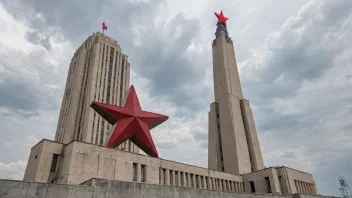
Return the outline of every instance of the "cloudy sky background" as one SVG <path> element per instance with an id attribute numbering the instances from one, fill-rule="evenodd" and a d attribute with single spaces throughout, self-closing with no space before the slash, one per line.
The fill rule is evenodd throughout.
<path id="1" fill-rule="evenodd" d="M 131 84 L 135 84 L 143 109 L 169 115 L 171 119 L 151 132 L 162 158 L 207 167 L 207 113 L 213 98 L 211 43 L 214 38 L 216 19 L 213 12 L 223 10 L 228 19 L 228 31 L 234 41 L 236 54 L 245 98 L 249 100 L 253 109 L 260 142 L 266 166 L 287 166 L 314 174 L 320 194 L 339 196 L 337 174 L 343 175 L 352 186 L 352 102 L 352 35 L 352 0 L 311 0 L 280 1 L 230 0 L 226 1 L 206 0 L 166 0 L 135 0 L 73 1 L 1 0 L 0 5 L 0 86 L 0 178 L 22 179 L 31 147 L 43 138 L 53 139 L 56 128 L 69 62 L 74 52 L 87 37 L 100 29 L 103 19 L 108 26 L 107 34 L 118 41 L 131 62 Z"/>

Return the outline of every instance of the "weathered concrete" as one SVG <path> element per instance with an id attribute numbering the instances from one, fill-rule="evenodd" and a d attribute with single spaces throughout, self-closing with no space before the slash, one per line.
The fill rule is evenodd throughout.
<path id="1" fill-rule="evenodd" d="M 263 169 L 264 165 L 253 117 L 252 111 L 247 100 L 244 100 L 235 55 L 233 42 L 228 39 L 224 31 L 220 31 L 212 44 L 213 58 L 214 97 L 216 105 L 212 104 L 209 114 L 209 137 L 219 136 L 209 140 L 209 146 L 208 159 L 209 169 L 214 170 L 221 171 L 232 174 L 245 174 Z M 214 110 L 215 105 L 217 107 L 215 112 Z"/>
<path id="2" fill-rule="evenodd" d="M 254 182 L 255 193 L 276 193 L 284 195 L 291 195 L 297 193 L 313 195 L 318 194 L 312 174 L 305 173 L 285 167 L 271 167 L 243 175 L 235 175 L 199 167 L 134 153 L 99 146 L 91 144 L 74 141 L 67 145 L 47 140 L 43 140 L 31 150 L 28 167 L 25 174 L 24 181 L 31 182 L 44 182 L 60 184 L 71 184 L 76 185 L 93 178 L 124 181 L 129 182 L 135 181 L 140 182 L 142 181 L 149 184 L 164 184 L 173 186 L 190 187 L 202 189 L 214 190 L 232 192 L 252 192 L 250 183 Z M 58 155 L 58 161 L 55 172 L 50 171 L 52 165 L 54 153 Z"/>
<path id="3" fill-rule="evenodd" d="M 192 198 L 196 197 L 211 198 L 219 197 L 230 198 L 278 198 L 319 198 L 323 196 L 313 196 L 305 195 L 303 196 L 298 194 L 290 196 L 284 196 L 269 194 L 236 193 L 197 189 L 184 187 L 179 187 L 163 185 L 157 185 L 133 182 L 128 182 L 109 180 L 92 179 L 81 185 L 70 185 L 41 183 L 6 180 L 0 180 L 0 198 L 55 198 L 87 198 L 85 197 L 94 198 L 138 198 L 142 197 L 155 198 L 163 198 L 167 197 L 182 198 Z"/>

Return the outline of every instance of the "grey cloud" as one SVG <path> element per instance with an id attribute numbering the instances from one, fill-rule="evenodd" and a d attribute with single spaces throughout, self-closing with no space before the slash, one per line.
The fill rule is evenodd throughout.
<path id="1" fill-rule="evenodd" d="M 8 53 L 2 54 L 0 56 L 0 64 L 3 65 L 4 69 L 0 74 L 0 79 L 2 83 L 0 85 L 0 99 L 1 103 L 0 106 L 7 107 L 20 111 L 16 111 L 24 116 L 37 115 L 37 111 L 48 109 L 59 108 L 59 104 L 62 100 L 57 98 L 56 90 L 51 89 L 46 85 L 54 85 L 60 82 L 60 78 L 54 73 L 54 66 L 50 63 L 43 59 L 43 51 L 30 51 L 27 56 L 24 52 L 7 49 Z M 6 49 L 4 46 L 3 49 Z"/>
<path id="2" fill-rule="evenodd" d="M 49 37 L 48 36 L 44 36 L 44 38 L 41 36 L 39 31 L 35 30 L 35 31 L 27 33 L 26 38 L 29 41 L 35 44 L 40 44 L 44 46 L 47 50 L 50 50 L 51 49 L 51 45 L 49 39 Z"/>
<path id="3" fill-rule="evenodd" d="M 195 140 L 200 141 L 208 140 L 208 136 L 207 132 L 202 132 L 204 133 L 200 132 L 193 132 L 192 134 L 195 139 Z"/>
<path id="4" fill-rule="evenodd" d="M 174 148 L 176 146 L 175 143 L 169 142 L 164 142 L 156 141 L 156 145 L 158 149 L 159 148 L 163 150 L 166 150 Z"/>
<path id="5" fill-rule="evenodd" d="M 279 33 L 280 37 L 272 36 L 268 41 L 266 50 L 270 51 L 271 55 L 267 54 L 268 60 L 264 63 L 263 67 L 254 74 L 255 81 L 251 78 L 242 78 L 244 83 L 244 91 L 250 98 L 284 97 L 290 97 L 295 94 L 295 90 L 299 88 L 304 80 L 314 80 L 324 75 L 327 70 L 332 67 L 335 56 L 350 45 L 350 39 L 344 37 L 342 27 L 348 16 L 352 6 L 350 1 L 339 1 L 334 3 L 326 2 L 318 2 L 305 9 L 310 10 L 310 12 L 304 12 L 298 17 L 294 17 L 286 21 L 286 24 Z M 283 75 L 283 82 L 279 83 L 273 81 L 281 75 Z M 339 47 L 330 46 L 324 43 L 329 38 L 329 43 L 333 43 Z M 255 89 L 256 92 L 248 91 Z M 276 39 L 277 42 L 271 41 Z M 332 24 L 331 20 L 335 21 Z"/>
<path id="6" fill-rule="evenodd" d="M 201 148 L 208 149 L 208 142 L 202 142 L 200 145 Z"/>
<path id="7" fill-rule="evenodd" d="M 286 158 L 296 158 L 296 157 L 295 153 L 291 152 L 285 151 L 283 155 L 281 155 L 281 157 Z"/>
<path id="8" fill-rule="evenodd" d="M 78 46 L 93 31 L 99 30 L 102 21 L 105 20 L 108 26 L 107 34 L 119 42 L 124 52 L 129 55 L 129 60 L 132 62 L 131 67 L 135 72 L 141 76 L 151 80 L 150 93 L 151 97 L 165 96 L 179 106 L 186 107 L 191 112 L 206 107 L 207 103 L 204 97 L 194 94 L 192 90 L 196 90 L 197 94 L 206 95 L 210 91 L 203 88 L 202 80 L 205 76 L 205 71 L 202 67 L 202 62 L 187 54 L 187 50 L 191 43 L 200 33 L 199 21 L 192 19 L 187 19 L 180 13 L 167 24 L 156 26 L 152 23 L 158 12 L 158 6 L 163 3 L 160 1 L 151 1 L 147 3 L 123 1 L 116 2 L 110 1 L 102 3 L 98 3 L 94 1 L 85 1 L 83 10 L 80 2 L 72 1 L 66 1 L 65 3 L 54 1 L 49 1 L 41 2 L 30 0 L 31 1 L 21 2 L 23 8 L 29 7 L 43 16 L 45 22 L 39 17 L 31 17 L 31 26 L 39 31 L 44 31 L 46 27 L 51 25 L 60 27 L 64 35 L 72 41 Z M 24 17 L 22 13 L 17 13 L 13 11 L 18 9 L 18 4 L 11 1 L 5 1 L 6 8 L 11 11 L 19 18 Z M 49 49 L 49 47 L 44 39 L 38 39 L 37 34 L 27 35 L 33 42 L 40 42 Z M 135 40 L 139 40 L 139 45 L 135 45 Z"/>

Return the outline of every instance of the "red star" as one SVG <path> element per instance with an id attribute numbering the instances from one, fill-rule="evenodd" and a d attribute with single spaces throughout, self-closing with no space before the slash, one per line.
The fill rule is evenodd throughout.
<path id="1" fill-rule="evenodd" d="M 140 148 L 147 154 L 153 157 L 158 157 L 158 153 L 154 144 L 151 134 L 149 130 L 155 127 L 168 119 L 168 116 L 158 114 L 145 111 L 142 110 L 135 90 L 132 84 L 130 88 L 125 105 L 123 107 L 95 102 L 91 103 L 91 107 L 112 125 L 117 124 L 107 144 L 107 148 L 114 148 L 128 139 L 129 139 Z"/>
<path id="2" fill-rule="evenodd" d="M 228 19 L 228 18 L 224 16 L 222 11 L 221 10 L 220 14 L 218 14 L 214 12 L 214 13 L 218 19 L 217 24 L 217 25 L 223 23 L 226 27 L 226 22 Z"/>

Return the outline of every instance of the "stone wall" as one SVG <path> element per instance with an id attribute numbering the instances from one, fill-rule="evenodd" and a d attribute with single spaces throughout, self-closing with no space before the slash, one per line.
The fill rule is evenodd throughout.
<path id="1" fill-rule="evenodd" d="M 181 187 L 168 186 L 164 185 L 157 185 L 141 183 L 107 180 L 93 179 L 86 182 L 82 185 L 74 185 L 54 184 L 18 181 L 6 180 L 0 180 L 0 198 L 32 198 L 36 197 L 45 198 L 84 198 L 88 197 L 93 198 L 137 198 L 141 197 L 156 198 L 164 198 L 168 197 L 181 198 L 191 198 L 195 197 L 212 198 L 218 197 L 231 198 L 239 197 L 248 198 L 307 198 L 319 198 L 323 196 L 294 195 L 292 196 L 283 196 L 267 194 L 266 195 L 262 194 L 236 193 L 224 192 Z"/>

